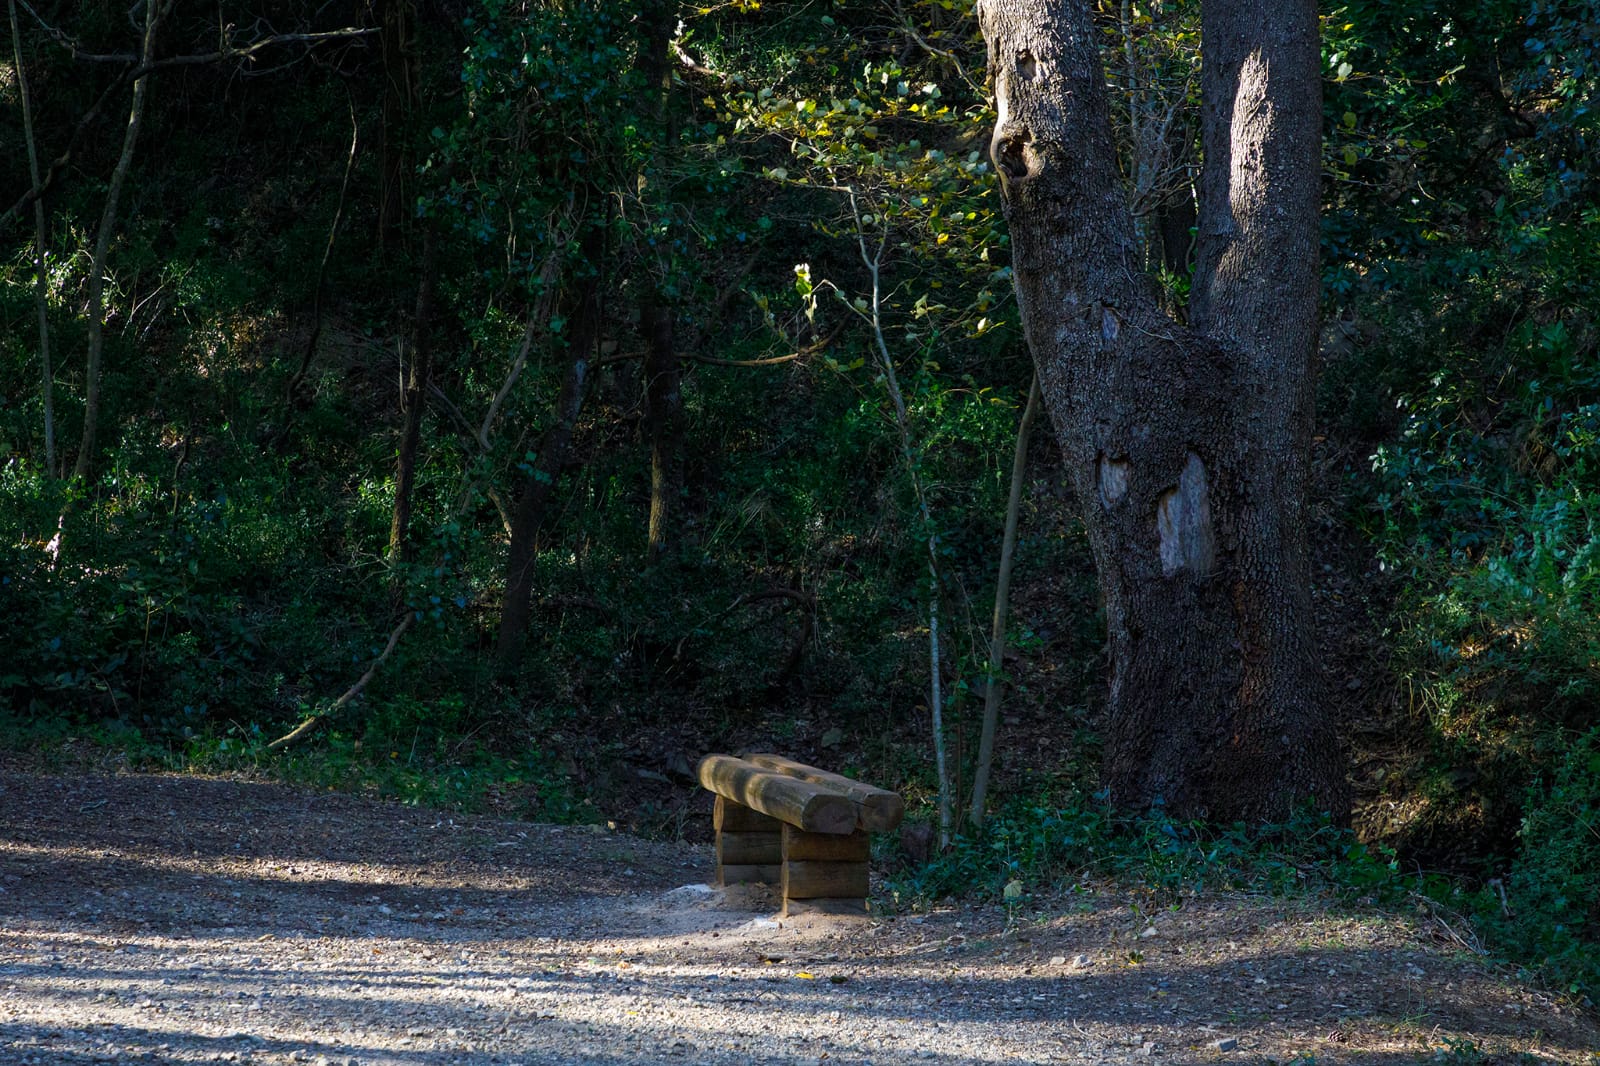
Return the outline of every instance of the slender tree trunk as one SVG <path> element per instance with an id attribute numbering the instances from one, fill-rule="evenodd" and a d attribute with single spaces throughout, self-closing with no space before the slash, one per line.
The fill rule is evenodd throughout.
<path id="1" fill-rule="evenodd" d="M 416 461 L 432 370 L 434 346 L 430 333 L 433 322 L 438 271 L 435 233 L 430 223 L 424 232 L 422 264 L 414 315 L 412 350 L 410 370 L 402 400 L 405 421 L 397 457 L 395 499 L 387 554 L 391 564 L 409 562 L 414 556 L 409 536 L 416 471 Z"/>
<path id="2" fill-rule="evenodd" d="M 989 657 L 989 673 L 968 819 L 973 827 L 981 829 L 985 818 L 988 784 L 992 765 L 994 745 L 1004 686 L 1000 678 L 1003 667 L 1010 584 L 1018 532 L 1021 499 L 1032 427 L 1040 404 L 1039 377 L 1034 374 L 1019 426 L 998 568 Z"/>
<path id="3" fill-rule="evenodd" d="M 646 340 L 646 422 L 651 444 L 651 490 L 646 552 L 650 560 L 658 559 L 671 542 L 672 510 L 681 488 L 681 362 L 674 345 L 674 320 L 666 279 L 672 256 L 670 240 L 656 244 L 656 263 L 647 284 L 648 290 L 641 304 L 640 324 Z M 672 139 L 672 126 L 668 114 L 668 94 L 671 86 L 668 54 L 675 23 L 676 4 L 671 0 L 657 0 L 646 9 L 640 46 L 639 65 L 654 98 L 650 104 L 655 113 L 657 131 L 664 150 Z"/>
<path id="4" fill-rule="evenodd" d="M 846 188 L 858 238 L 859 255 L 867 270 L 871 287 L 871 301 L 863 314 L 870 325 L 886 391 L 892 403 L 901 450 L 925 531 L 929 582 L 929 704 L 938 793 L 939 845 L 941 851 L 951 844 L 955 818 L 955 803 L 948 764 L 942 681 L 942 645 L 940 633 L 940 604 L 942 582 L 939 565 L 939 538 L 912 440 L 908 410 L 884 333 L 883 316 L 882 268 L 888 233 L 884 230 L 875 253 L 869 250 L 864 219 L 854 189 Z"/>
<path id="5" fill-rule="evenodd" d="M 661 556 L 670 543 L 671 510 L 681 488 L 681 371 L 679 359 L 673 345 L 674 321 L 671 309 L 653 299 L 642 309 L 641 322 L 647 332 L 646 376 L 647 421 L 651 440 L 651 497 L 648 531 L 648 557 L 653 560 Z"/>
<path id="6" fill-rule="evenodd" d="M 1317 17 L 1310 0 L 1249 0 L 1205 6 L 1206 174 L 1199 226 L 1202 246 L 1192 329 L 1165 315 L 1143 263 L 1114 153 L 1098 38 L 1085 0 L 984 0 L 981 10 L 999 116 L 992 144 L 1013 241 L 1013 266 L 1023 323 L 1093 551 L 1105 600 L 1111 671 L 1103 778 L 1116 802 L 1132 807 L 1161 802 L 1181 814 L 1253 820 L 1282 819 L 1303 799 L 1342 812 L 1346 799 L 1343 770 L 1314 662 L 1303 515 L 1317 303 L 1317 141 L 1320 129 Z"/>
<path id="7" fill-rule="evenodd" d="M 59 476 L 56 466 L 53 397 L 53 370 L 51 360 L 48 315 L 47 236 L 45 213 L 42 196 L 35 196 L 33 203 L 35 227 L 36 306 L 38 323 L 41 369 L 41 390 L 46 470 L 51 477 Z M 42 180 L 34 131 L 30 92 L 22 54 L 22 45 L 18 20 L 16 0 L 9 0 L 10 25 L 14 43 L 14 60 L 23 115 L 24 133 L 32 186 L 39 190 Z"/>
<path id="8" fill-rule="evenodd" d="M 549 500 L 567 458 L 576 422 L 581 412 L 599 333 L 600 267 L 604 251 L 604 233 L 598 225 L 589 224 L 582 239 L 579 268 L 588 272 L 577 284 L 567 347 L 568 361 L 553 420 L 541 438 L 532 467 L 521 488 L 513 516 L 505 581 L 505 594 L 497 641 L 497 657 L 502 673 L 510 674 L 518 666 L 531 613 L 536 542 Z"/>
<path id="9" fill-rule="evenodd" d="M 101 366 L 104 338 L 104 285 L 110 241 L 115 228 L 120 195 L 132 162 L 141 127 L 149 76 L 135 78 L 121 153 L 110 180 L 98 228 L 95 248 L 90 268 L 88 299 L 88 348 L 85 377 L 85 408 L 83 432 L 74 471 L 75 478 L 89 477 L 94 459 L 101 398 Z M 155 37 L 160 20 L 171 0 L 145 0 L 146 16 L 141 51 L 141 62 L 147 65 L 153 57 Z"/>
<path id="10" fill-rule="evenodd" d="M 412 0 L 381 0 L 381 40 L 384 80 L 377 229 L 378 251 L 387 251 L 404 218 L 405 192 L 411 121 L 417 105 L 417 72 L 411 51 L 411 25 L 414 15 Z"/>
<path id="11" fill-rule="evenodd" d="M 360 137 L 354 96 L 348 99 L 351 122 L 351 140 L 334 214 L 319 262 L 313 289 L 312 323 L 302 354 L 301 362 L 285 385 L 283 424 L 274 436 L 273 447 L 281 453 L 285 451 L 300 402 L 300 392 L 314 361 L 324 324 L 324 307 L 327 267 L 340 230 L 352 173 L 359 147 Z"/>

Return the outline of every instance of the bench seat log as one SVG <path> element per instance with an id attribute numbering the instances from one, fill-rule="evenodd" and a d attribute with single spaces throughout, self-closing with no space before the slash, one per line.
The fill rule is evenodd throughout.
<path id="1" fill-rule="evenodd" d="M 855 831 L 859 805 L 840 791 L 820 784 L 761 768 L 749 762 L 727 755 L 711 754 L 701 760 L 697 771 L 700 784 L 711 792 L 810 832 L 845 834 Z"/>
<path id="2" fill-rule="evenodd" d="M 904 801 L 897 793 L 879 788 L 833 773 L 815 768 L 778 755 L 767 753 L 753 753 L 744 756 L 745 760 L 755 765 L 798 779 L 829 787 L 842 792 L 859 805 L 858 824 L 861 829 L 881 832 L 895 829 L 903 819 Z"/>

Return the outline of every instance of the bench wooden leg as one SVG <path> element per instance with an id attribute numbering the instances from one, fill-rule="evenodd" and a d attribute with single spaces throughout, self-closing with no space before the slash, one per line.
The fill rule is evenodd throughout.
<path id="1" fill-rule="evenodd" d="M 782 862 L 781 839 L 779 832 L 751 832 L 737 833 L 724 831 L 717 835 L 716 848 L 718 865 L 777 865 Z"/>
<path id="2" fill-rule="evenodd" d="M 721 886 L 725 886 L 747 883 L 779 884 L 781 879 L 781 866 L 777 864 L 738 864 L 732 865 L 718 864 L 718 881 Z"/>
<path id="3" fill-rule="evenodd" d="M 780 885 L 784 915 L 803 913 L 863 914 L 868 912 L 870 836 L 864 829 L 847 834 L 809 833 L 719 795 L 714 806 L 718 884 L 764 883 Z"/>
<path id="4" fill-rule="evenodd" d="M 718 832 L 765 832 L 778 833 L 785 824 L 778 819 L 762 813 L 719 795 L 715 799 L 713 818 L 714 829 Z"/>
<path id="5" fill-rule="evenodd" d="M 727 798 L 717 795 L 714 810 L 714 825 L 716 833 L 717 874 L 718 884 L 724 886 L 743 883 L 780 884 L 782 855 L 781 830 L 783 823 Z"/>
<path id="6" fill-rule="evenodd" d="M 782 831 L 782 859 L 781 884 L 785 914 L 812 911 L 827 913 L 865 913 L 869 884 L 870 836 L 864 831 L 843 835 L 809 833 L 785 824 Z M 805 903 L 804 909 L 792 906 Z"/>
<path id="7" fill-rule="evenodd" d="M 784 899 L 780 917 L 814 914 L 842 916 L 861 916 L 871 914 L 867 899 L 820 898 L 800 900 Z"/>

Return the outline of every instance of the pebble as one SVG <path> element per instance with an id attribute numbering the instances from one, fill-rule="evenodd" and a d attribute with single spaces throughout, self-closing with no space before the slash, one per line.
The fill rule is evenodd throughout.
<path id="1" fill-rule="evenodd" d="M 1211 1046 L 1218 1051 L 1226 1052 L 1235 1050 L 1238 1046 L 1237 1038 L 1227 1037 L 1214 1041 Z"/>

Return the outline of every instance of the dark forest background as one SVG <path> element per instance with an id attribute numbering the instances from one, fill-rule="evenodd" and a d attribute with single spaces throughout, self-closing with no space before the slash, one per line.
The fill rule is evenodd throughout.
<path id="1" fill-rule="evenodd" d="M 1595 197 L 1600 8 L 1588 2 L 1352 3 L 1325 11 L 1324 323 L 1313 529 L 1322 653 L 1359 803 L 1353 826 L 1205 827 L 1107 807 L 1094 782 L 1104 673 L 1094 576 L 1045 425 L 1027 447 L 1004 661 L 990 668 L 990 628 L 1017 429 L 1033 372 L 1019 333 L 989 148 L 984 55 L 969 0 L 743 0 L 690 7 L 658 0 L 13 1 L 0 92 L 0 719 L 7 748 L 44 761 L 249 772 L 542 819 L 607 820 L 650 834 L 705 834 L 690 768 L 704 751 L 770 748 L 903 790 L 926 815 L 939 792 L 930 719 L 931 618 L 951 793 L 968 803 L 989 682 L 1005 686 L 986 821 L 927 864 L 896 857 L 903 903 L 1049 877 L 1073 865 L 1134 863 L 1176 898 L 1196 880 L 1270 875 L 1292 884 L 1318 863 L 1342 885 L 1470 914 L 1490 947 L 1579 996 L 1597 986 L 1600 931 L 1600 201 Z M 1099 3 L 1120 141 L 1151 268 L 1182 315 L 1197 168 L 1198 5 Z M 1298 865 L 1262 859 L 1261 839 L 1298 849 Z"/>

